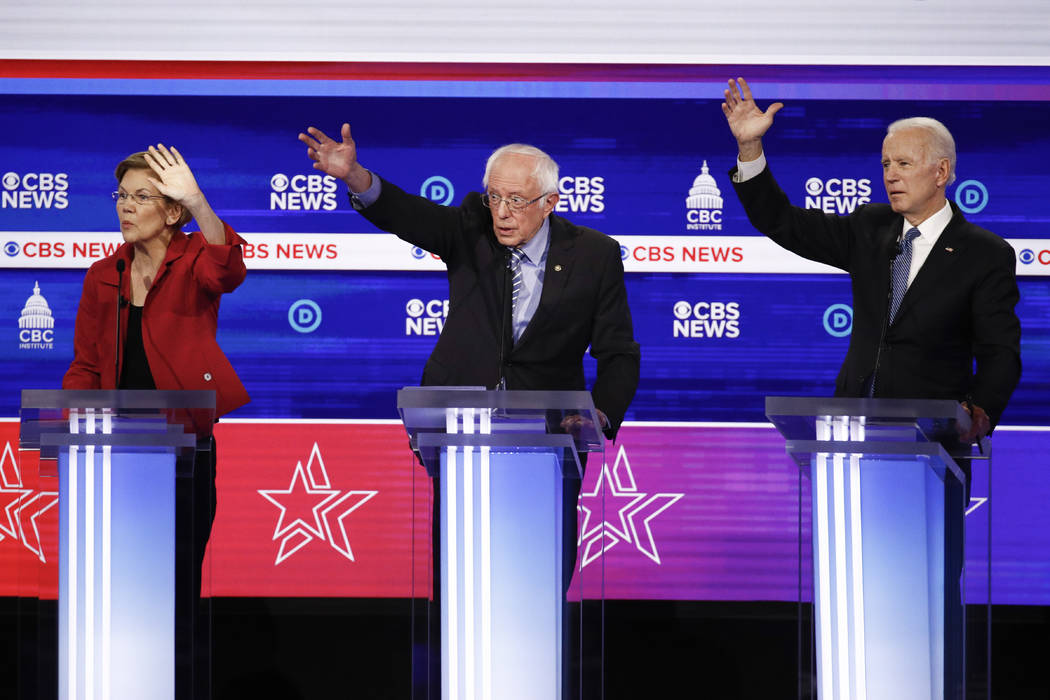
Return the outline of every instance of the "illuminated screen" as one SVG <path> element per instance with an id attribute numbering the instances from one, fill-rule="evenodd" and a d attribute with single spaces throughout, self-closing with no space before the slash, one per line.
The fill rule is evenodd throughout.
<path id="1" fill-rule="evenodd" d="M 363 164 L 404 188 L 447 204 L 478 188 L 486 154 L 508 140 L 533 141 L 561 163 L 559 214 L 607 233 L 620 241 L 637 340 L 642 346 L 642 381 L 618 441 L 590 463 L 580 506 L 604 479 L 604 539 L 581 511 L 580 567 L 604 547 L 608 596 L 620 599 L 791 600 L 798 596 L 798 477 L 777 433 L 763 423 L 765 395 L 829 395 L 847 344 L 852 315 L 847 277 L 782 251 L 751 229 L 727 179 L 736 151 L 720 110 L 721 78 L 740 70 L 666 65 L 648 68 L 469 66 L 447 80 L 407 70 L 381 81 L 342 75 L 280 79 L 261 66 L 258 75 L 169 76 L 154 82 L 91 74 L 75 78 L 15 75 L 0 80 L 0 206 L 0 321 L 8 339 L 0 345 L 0 416 L 16 417 L 22 388 L 57 388 L 72 356 L 73 325 L 85 267 L 120 244 L 112 203 L 112 168 L 126 155 L 158 140 L 181 149 L 217 212 L 247 239 L 248 279 L 222 302 L 219 340 L 253 399 L 219 426 L 219 510 L 210 547 L 210 593 L 225 596 L 335 596 L 402 597 L 426 592 L 429 494 L 396 420 L 395 390 L 416 383 L 444 319 L 447 283 L 440 260 L 376 230 L 352 210 L 338 183 L 313 171 L 295 134 L 312 124 L 335 134 L 343 121 L 351 122 Z M 757 97 L 786 102 L 765 142 L 772 169 L 793 201 L 845 214 L 864 201 L 884 201 L 878 153 L 887 122 L 917 113 L 947 122 L 959 145 L 959 179 L 947 192 L 969 219 L 1009 239 L 1018 252 L 1024 374 L 995 438 L 994 595 L 997 603 L 1050 604 L 1050 543 L 1043 509 L 1050 487 L 1032 457 L 1050 452 L 1044 397 L 1050 394 L 1050 235 L 1049 173 L 1035 165 L 1050 158 L 1050 69 L 753 67 Z M 57 513 L 44 496 L 9 507 L 30 481 L 13 450 L 4 453 L 0 509 L 0 561 L 45 561 Z M 4 444 L 17 446 L 15 423 L 4 423 Z M 701 206 L 688 200 L 695 187 L 709 195 Z M 976 501 L 970 520 L 976 524 L 988 507 Z"/>

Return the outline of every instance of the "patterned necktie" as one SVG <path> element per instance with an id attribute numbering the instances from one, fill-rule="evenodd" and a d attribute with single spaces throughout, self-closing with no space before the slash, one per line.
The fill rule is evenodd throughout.
<path id="1" fill-rule="evenodd" d="M 912 257 L 912 241 L 920 235 L 919 229 L 913 227 L 906 232 L 900 245 L 900 249 L 893 263 L 891 275 L 892 295 L 889 316 L 889 324 L 893 323 L 903 297 L 907 289 Z"/>
<path id="2" fill-rule="evenodd" d="M 516 316 L 518 299 L 523 283 L 522 262 L 525 258 L 525 253 L 521 250 L 517 248 L 510 248 L 511 258 L 510 262 L 512 273 L 511 312 L 512 336 L 516 342 L 517 336 L 515 320 Z"/>

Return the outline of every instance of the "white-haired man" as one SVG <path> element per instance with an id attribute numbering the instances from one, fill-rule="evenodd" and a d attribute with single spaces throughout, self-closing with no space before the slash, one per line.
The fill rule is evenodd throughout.
<path id="1" fill-rule="evenodd" d="M 783 104 L 775 103 L 763 112 L 755 104 L 747 82 L 730 80 L 722 108 L 738 146 L 738 164 L 730 173 L 736 191 L 754 227 L 785 248 L 810 259 L 840 268 L 851 275 L 854 320 L 849 347 L 836 383 L 836 396 L 953 399 L 961 401 L 973 420 L 969 433 L 960 437 L 965 444 L 992 431 L 1020 378 L 1020 323 L 1014 309 L 1019 298 L 1014 250 L 1002 238 L 969 222 L 946 200 L 945 189 L 954 180 L 956 156 L 953 137 L 942 123 L 923 117 L 899 120 L 889 126 L 882 147 L 883 180 L 890 204 L 864 204 L 847 217 L 794 207 L 772 177 L 763 153 L 762 139 Z M 963 524 L 966 487 L 952 479 L 945 480 L 945 535 L 946 539 L 944 697 L 961 700 L 964 690 L 963 630 L 965 617 L 960 588 L 963 559 Z M 969 466 L 964 460 L 960 465 L 969 476 Z"/>
<path id="2" fill-rule="evenodd" d="M 634 339 L 619 245 L 605 234 L 573 224 L 552 213 L 558 199 L 558 166 L 544 151 L 517 143 L 497 149 L 488 160 L 483 181 L 485 193 L 469 193 L 459 206 L 442 206 L 402 190 L 360 166 L 348 123 L 343 125 L 339 142 L 312 127 L 298 138 L 307 145 L 314 167 L 347 183 L 354 208 L 378 227 L 439 256 L 449 269 L 449 310 L 442 332 L 423 372 L 423 385 L 504 386 L 509 389 L 585 390 L 583 356 L 588 349 L 597 362 L 597 374 L 591 393 L 607 436 L 614 437 L 635 392 L 639 377 L 639 347 Z M 513 305 L 513 322 L 508 319 L 507 269 L 513 255 L 520 258 L 521 284 Z"/>
<path id="3" fill-rule="evenodd" d="M 802 256 L 845 270 L 851 277 L 853 297 L 853 327 L 848 351 L 836 383 L 836 396 L 957 399 L 972 415 L 972 427 L 964 442 L 989 433 L 997 423 L 1020 377 L 1020 323 L 1014 309 L 1019 298 L 1014 250 L 1004 239 L 965 220 L 959 209 L 947 201 L 944 190 L 955 178 L 955 145 L 950 133 L 939 121 L 923 117 L 899 120 L 890 125 L 882 147 L 883 180 L 890 204 L 863 204 L 847 217 L 793 207 L 770 173 L 761 143 L 782 103 L 774 103 L 764 112 L 756 106 L 746 82 L 730 80 L 722 107 L 739 149 L 737 167 L 730 172 L 735 189 L 754 227 L 782 246 Z M 901 280 L 890 285 L 895 261 Z"/>

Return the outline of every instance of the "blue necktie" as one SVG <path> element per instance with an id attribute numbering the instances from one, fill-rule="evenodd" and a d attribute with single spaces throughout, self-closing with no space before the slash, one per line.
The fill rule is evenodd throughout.
<path id="1" fill-rule="evenodd" d="M 517 248 L 510 248 L 511 258 L 512 281 L 511 310 L 512 336 L 516 343 L 518 337 L 515 321 L 519 294 L 523 286 L 523 281 L 522 262 L 525 258 L 525 253 L 521 250 Z"/>
<path id="2" fill-rule="evenodd" d="M 891 325 L 894 321 L 902 299 L 907 289 L 912 256 L 912 241 L 920 235 L 920 231 L 913 227 L 906 232 L 900 245 L 900 249 L 893 263 L 891 274 L 892 295 L 888 320 Z"/>

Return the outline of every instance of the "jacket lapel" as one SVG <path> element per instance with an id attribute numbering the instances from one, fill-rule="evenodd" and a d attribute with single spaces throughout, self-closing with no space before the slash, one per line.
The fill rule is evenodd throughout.
<path id="1" fill-rule="evenodd" d="M 942 278 L 960 257 L 960 253 L 965 245 L 965 238 L 962 232 L 966 221 L 953 204 L 953 216 L 933 247 L 903 298 L 896 318 L 900 319 L 921 299 L 930 294 L 938 287 Z"/>
<path id="2" fill-rule="evenodd" d="M 515 345 L 516 347 L 527 341 L 541 329 L 550 317 L 551 313 L 559 304 L 571 273 L 575 259 L 573 252 L 575 242 L 568 232 L 565 222 L 559 218 L 552 215 L 550 219 L 550 240 L 540 299 L 536 312 Z"/>

